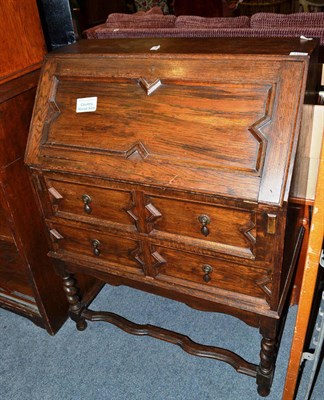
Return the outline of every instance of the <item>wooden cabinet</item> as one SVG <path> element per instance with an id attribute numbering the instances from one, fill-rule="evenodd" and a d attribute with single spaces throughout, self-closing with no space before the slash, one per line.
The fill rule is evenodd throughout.
<path id="1" fill-rule="evenodd" d="M 0 2 L 1 28 L 1 33 L 0 52 L 1 56 L 0 73 L 0 83 L 7 81 L 39 68 L 44 56 L 46 49 L 36 2 L 35 0 L 26 0 L 21 4 L 12 0 Z"/>
<path id="2" fill-rule="evenodd" d="M 70 304 L 70 313 L 80 331 L 86 327 L 86 320 L 106 320 L 133 334 L 146 334 L 180 345 L 189 353 L 225 361 L 241 372 L 256 378 L 260 395 L 268 395 L 271 385 L 281 323 L 303 234 L 301 206 L 289 206 L 288 199 L 308 70 L 316 54 L 316 41 L 301 42 L 297 39 L 237 39 L 164 39 L 105 41 L 83 41 L 49 55 L 43 69 L 26 154 L 26 161 L 32 170 L 52 247 L 50 256 L 54 259 Z M 249 363 L 228 350 L 193 343 L 184 336 L 158 327 L 138 325 L 109 312 L 94 312 L 85 306 L 74 273 L 82 272 L 114 285 L 123 284 L 183 302 L 201 310 L 230 313 L 260 330 L 262 337 L 259 366 Z M 309 56 L 294 55 L 290 52 L 305 53 Z"/>
<path id="3" fill-rule="evenodd" d="M 52 290 L 47 280 L 53 276 L 52 287 L 58 298 L 65 304 L 59 283 L 52 267 L 46 256 L 47 242 L 39 213 L 29 180 L 27 168 L 24 166 L 23 159 L 39 75 L 40 66 L 46 50 L 36 4 L 34 1 L 26 1 L 23 6 L 19 6 L 12 1 L 1 3 L 2 28 L 0 80 L 0 136 L 1 142 L 0 161 L 0 305 L 30 318 L 39 325 L 46 328 L 52 333 L 57 330 L 62 323 L 62 315 L 60 311 L 58 318 L 52 318 L 56 311 L 52 299 L 42 300 L 47 290 Z"/>
<path id="4" fill-rule="evenodd" d="M 24 154 L 39 74 L 37 70 L 1 84 L 0 107 L 0 137 L 1 141 L 0 166 L 0 306 L 23 315 L 33 320 L 37 324 L 47 329 L 49 333 L 55 333 L 66 319 L 67 309 L 65 298 L 52 264 L 47 256 L 48 245 L 39 209 L 37 205 L 29 178 L 28 171 L 23 161 Z"/>
<path id="5" fill-rule="evenodd" d="M 35 0 L 25 0 L 22 5 L 15 1 L 0 2 L 2 40 L 0 46 L 1 59 L 0 72 L 0 140 L 1 144 L 0 155 L 0 306 L 29 318 L 53 335 L 67 318 L 68 306 L 61 284 L 47 253 L 49 249 L 40 210 L 37 204 L 27 168 L 24 164 L 24 154 L 39 76 L 40 69 L 46 50 L 37 8 Z M 92 291 L 91 283 L 83 280 L 84 293 Z"/>

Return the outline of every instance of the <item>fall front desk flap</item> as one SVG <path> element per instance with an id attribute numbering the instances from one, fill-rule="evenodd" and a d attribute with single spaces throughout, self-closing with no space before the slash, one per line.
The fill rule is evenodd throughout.
<path id="1" fill-rule="evenodd" d="M 282 205 L 288 194 L 299 130 L 301 107 L 303 103 L 310 57 L 317 44 L 316 40 L 304 41 L 298 39 L 236 39 L 171 39 L 85 40 L 48 55 L 45 61 L 37 95 L 26 155 L 26 162 L 33 167 L 75 173 L 80 172 L 112 179 L 196 192 L 224 197 L 239 198 L 246 201 Z"/>

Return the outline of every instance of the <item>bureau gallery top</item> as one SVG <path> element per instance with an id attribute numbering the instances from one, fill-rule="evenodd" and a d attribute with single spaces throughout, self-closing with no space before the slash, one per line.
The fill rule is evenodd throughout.
<path id="1" fill-rule="evenodd" d="M 308 68 L 317 44 L 317 40 L 259 38 L 255 39 L 158 39 L 84 40 L 48 55 L 44 64 L 33 117 L 26 158 L 28 164 L 33 168 L 88 175 L 179 191 L 184 191 L 222 198 L 239 199 L 244 202 L 270 204 L 280 206 L 287 200 L 297 139 Z"/>

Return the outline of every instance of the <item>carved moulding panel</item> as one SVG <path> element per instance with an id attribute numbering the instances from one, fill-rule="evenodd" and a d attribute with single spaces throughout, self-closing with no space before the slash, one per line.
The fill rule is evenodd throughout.
<path id="1" fill-rule="evenodd" d="M 268 271 L 268 275 L 265 277 L 257 281 L 256 282 L 256 283 L 262 290 L 266 295 L 266 300 L 270 305 L 270 302 L 272 294 L 272 276 L 271 271 Z"/>
<path id="2" fill-rule="evenodd" d="M 256 233 L 255 232 L 256 224 L 252 220 L 245 224 L 245 225 L 240 227 L 239 230 L 244 236 L 248 241 L 250 245 L 250 247 L 252 254 L 255 254 L 256 236 L 255 238 Z"/>
<path id="3" fill-rule="evenodd" d="M 159 267 L 167 262 L 159 252 L 155 248 L 155 247 L 144 242 L 140 242 L 138 246 L 130 252 L 130 257 L 134 259 L 142 266 L 144 274 L 148 276 L 154 277 L 158 275 L 159 271 Z"/>
<path id="4" fill-rule="evenodd" d="M 212 84 L 197 82 L 180 83 L 168 79 L 162 82 L 158 79 L 150 82 L 142 78 L 140 85 L 137 80 L 126 78 L 116 80 L 109 78 L 103 82 L 73 79 L 53 77 L 47 116 L 43 131 L 43 145 L 54 147 L 65 147 L 79 151 L 89 151 L 133 161 L 143 161 L 151 158 L 155 162 L 168 162 L 169 164 L 242 171 L 250 174 L 261 175 L 268 140 L 263 133 L 263 127 L 271 122 L 275 93 L 275 85 Z M 85 97 L 91 93 L 98 93 L 98 108 L 93 112 L 77 114 L 75 110 L 75 103 L 78 98 Z M 144 94 L 151 89 L 154 96 Z"/>
<path id="5" fill-rule="evenodd" d="M 58 88 L 59 83 L 59 79 L 55 76 L 54 75 L 51 82 L 50 93 L 48 101 L 48 106 L 46 116 L 43 127 L 42 142 L 43 145 L 47 142 L 49 134 L 49 130 L 52 123 L 61 115 L 61 111 L 56 101 L 56 96 Z"/>

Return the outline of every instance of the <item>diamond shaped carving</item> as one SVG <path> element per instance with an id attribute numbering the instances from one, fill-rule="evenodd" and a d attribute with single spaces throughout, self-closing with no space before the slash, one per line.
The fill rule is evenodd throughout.
<path id="1" fill-rule="evenodd" d="M 274 90 L 271 88 L 269 88 L 268 93 L 268 97 L 264 116 L 263 116 L 249 127 L 249 131 L 259 144 L 258 155 L 257 155 L 255 168 L 256 172 L 260 172 L 263 165 L 267 147 L 268 141 L 262 132 L 262 128 L 271 121 L 272 111 L 273 113 L 274 94 Z"/>
<path id="2" fill-rule="evenodd" d="M 138 229 L 139 219 L 137 215 L 135 199 L 135 195 L 133 191 L 132 196 L 132 200 L 129 205 L 128 207 L 124 207 L 124 211 L 128 214 L 135 223 L 136 229 Z"/>
<path id="3" fill-rule="evenodd" d="M 144 145 L 140 142 L 138 142 L 128 150 L 126 152 L 126 159 L 134 160 L 135 161 L 140 160 L 138 161 L 143 160 L 147 158 L 149 154 Z"/>
<path id="4" fill-rule="evenodd" d="M 272 294 L 272 276 L 270 275 L 267 276 L 257 281 L 256 280 L 256 284 L 262 289 L 262 291 L 266 294 L 267 298 L 268 303 Z"/>
<path id="5" fill-rule="evenodd" d="M 151 273 L 153 276 L 157 276 L 159 272 L 159 267 L 167 262 L 163 257 L 158 251 L 153 251 L 152 253 L 151 251 L 152 263 Z M 152 250 L 154 250 L 153 248 Z"/>
<path id="6" fill-rule="evenodd" d="M 160 80 L 161 79 L 156 79 L 156 80 L 152 82 L 148 82 L 146 79 L 141 77 L 139 80 L 138 79 L 140 85 L 144 91 L 148 96 L 150 95 L 158 89 L 162 84 Z"/>
<path id="7" fill-rule="evenodd" d="M 43 142 L 47 141 L 49 130 L 50 124 L 52 123 L 58 118 L 61 113 L 61 111 L 57 104 L 55 100 L 58 85 L 59 81 L 56 77 L 54 77 L 52 82 L 49 100 L 48 104 L 48 108 L 45 123 L 44 121 L 43 134 Z"/>
<path id="8" fill-rule="evenodd" d="M 146 267 L 144 259 L 144 254 L 143 249 L 141 244 L 139 243 L 137 247 L 131 251 L 130 252 L 130 256 L 138 262 L 142 267 L 145 273 L 145 271 Z"/>
<path id="9" fill-rule="evenodd" d="M 251 221 L 250 220 L 247 224 L 239 228 L 239 230 L 248 240 L 251 244 L 252 246 L 255 245 L 256 241 L 256 239 L 253 234 L 252 231 L 255 227 L 255 224 Z"/>
<path id="10" fill-rule="evenodd" d="M 146 209 L 149 213 L 150 214 L 146 219 L 147 222 L 153 222 L 162 216 L 161 212 L 151 203 L 150 203 L 145 206 Z"/>

